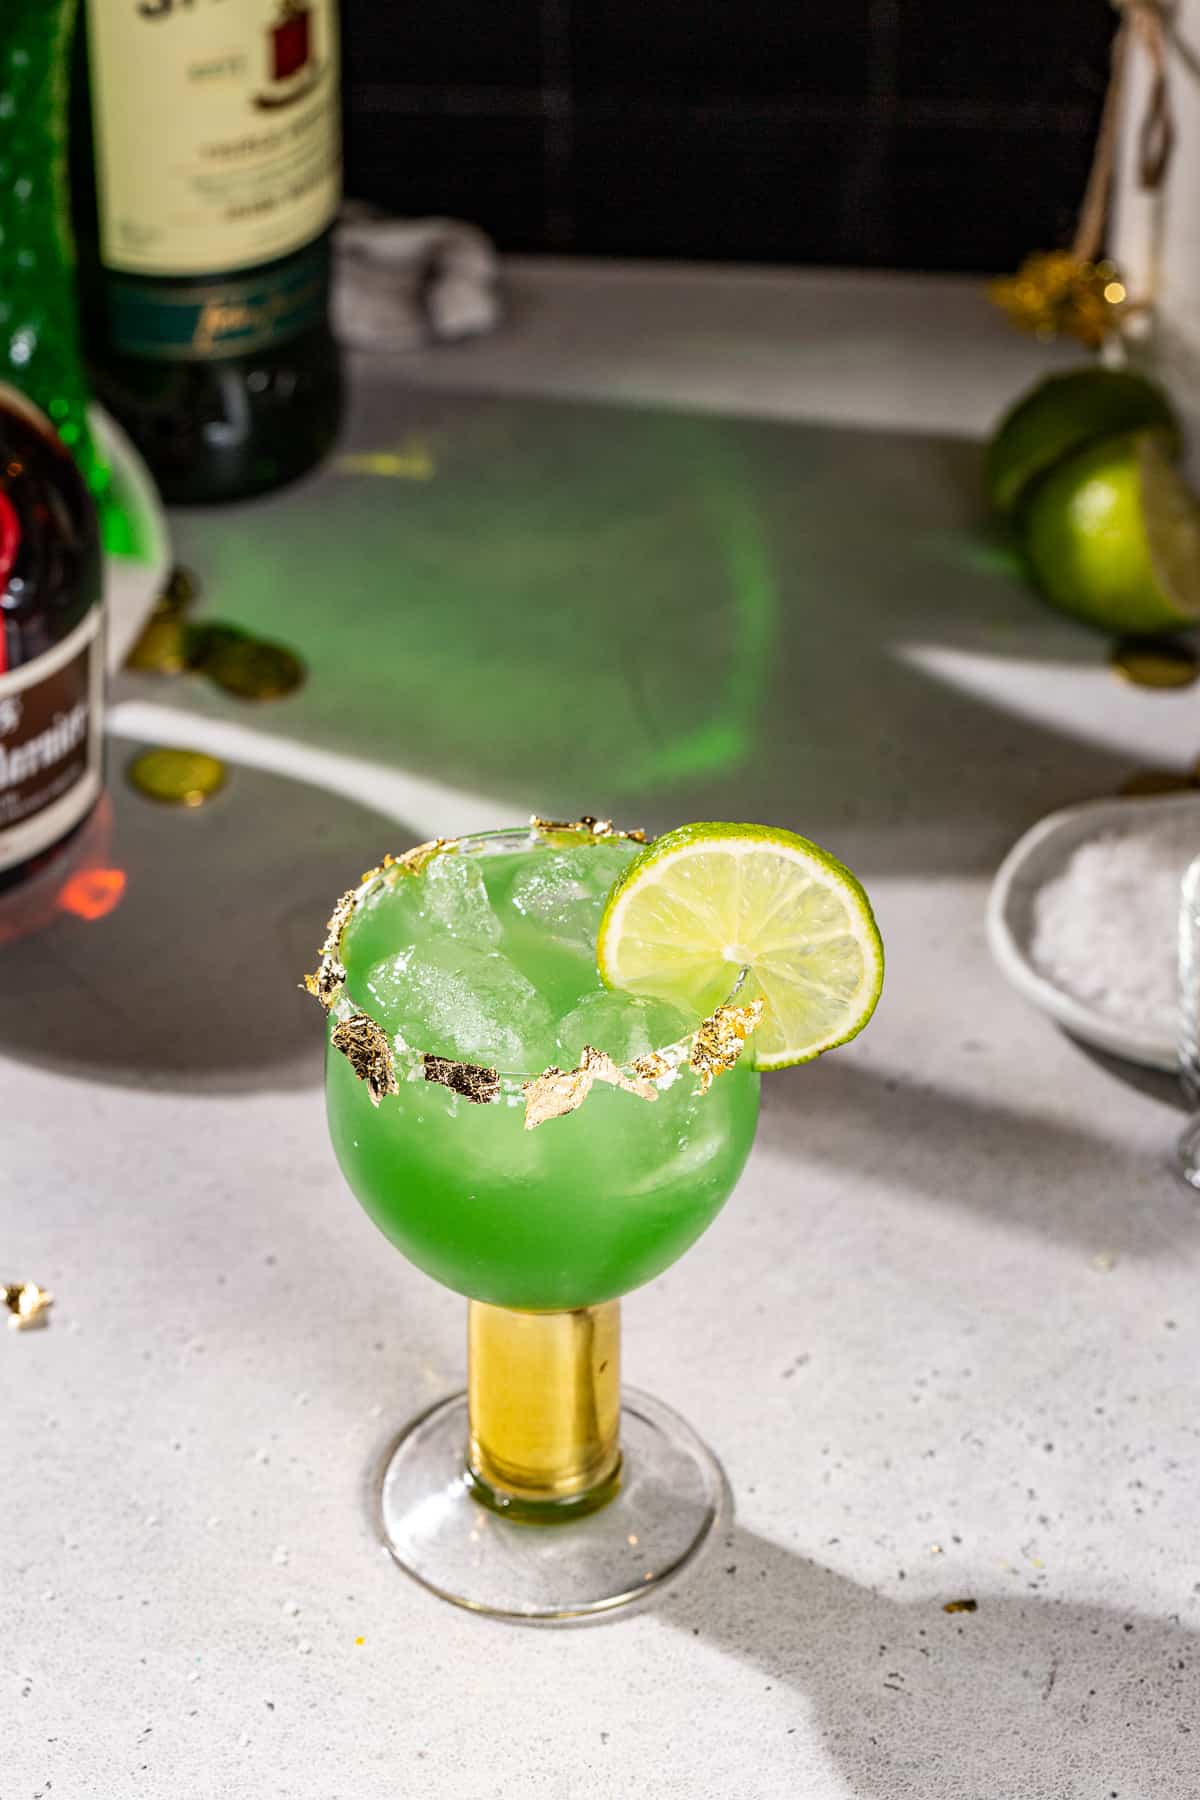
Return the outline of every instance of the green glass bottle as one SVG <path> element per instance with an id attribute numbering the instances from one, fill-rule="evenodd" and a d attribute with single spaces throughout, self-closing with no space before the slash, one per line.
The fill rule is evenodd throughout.
<path id="1" fill-rule="evenodd" d="M 328 317 L 330 229 L 340 196 L 339 52 L 335 0 L 84 0 L 86 27 L 79 36 L 72 156 L 88 362 L 95 390 L 128 431 L 170 502 L 224 502 L 264 491 L 299 476 L 329 450 L 340 414 L 339 365 Z"/>
<path id="2" fill-rule="evenodd" d="M 87 424 L 88 393 L 79 340 L 67 168 L 68 87 L 75 0 L 4 0 L 0 39 L 0 376 L 27 396 L 50 418 L 96 495 L 103 494 L 108 476 Z"/>

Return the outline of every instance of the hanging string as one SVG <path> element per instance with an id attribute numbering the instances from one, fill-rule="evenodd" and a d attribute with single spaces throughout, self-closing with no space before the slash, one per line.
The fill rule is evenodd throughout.
<path id="1" fill-rule="evenodd" d="M 1122 18 L 1113 39 L 1109 79 L 1089 175 L 1072 246 L 1072 254 L 1081 262 L 1094 262 L 1101 250 L 1112 182 L 1124 86 L 1129 64 L 1129 47 L 1136 38 L 1150 62 L 1150 94 L 1137 134 L 1137 170 L 1139 186 L 1148 192 L 1159 188 L 1165 176 L 1175 141 L 1175 129 L 1170 104 L 1167 70 L 1168 39 L 1167 10 L 1161 0 L 1112 0 Z"/>

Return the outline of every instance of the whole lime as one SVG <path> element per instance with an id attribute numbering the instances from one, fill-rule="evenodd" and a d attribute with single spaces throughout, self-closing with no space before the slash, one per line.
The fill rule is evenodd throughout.
<path id="1" fill-rule="evenodd" d="M 1165 447 L 1172 458 L 1178 457 L 1183 442 L 1179 422 L 1163 389 L 1138 373 L 1090 365 L 1039 381 L 1003 418 L 991 438 L 986 454 L 985 477 L 990 502 L 1000 514 L 1008 515 L 1037 480 L 1068 455 L 1103 438 L 1135 430 L 1157 427 L 1163 434 Z"/>

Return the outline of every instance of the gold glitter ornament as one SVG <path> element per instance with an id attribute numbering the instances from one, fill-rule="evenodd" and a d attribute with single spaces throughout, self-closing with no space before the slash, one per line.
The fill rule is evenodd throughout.
<path id="1" fill-rule="evenodd" d="M 366 1083 L 372 1105 L 378 1106 L 382 1098 L 399 1092 L 391 1046 L 382 1029 L 367 1014 L 355 1012 L 336 1023 L 331 1033 L 331 1044 L 346 1057 L 358 1078 Z"/>
<path id="2" fill-rule="evenodd" d="M 757 999 L 741 1005 L 727 1004 L 719 1007 L 697 1028 L 692 1040 L 689 1062 L 699 1079 L 700 1092 L 707 1093 L 715 1077 L 733 1068 L 739 1059 L 748 1036 L 760 1024 L 765 1004 Z"/>
<path id="3" fill-rule="evenodd" d="M 1129 303 L 1126 289 L 1113 262 L 1105 260 L 1095 262 L 1078 257 L 1073 251 L 1032 252 L 1014 275 L 993 280 L 987 292 L 1014 325 L 1046 341 L 1068 336 L 1095 350 L 1109 337 L 1119 331 Z"/>
<path id="4" fill-rule="evenodd" d="M 1141 115 L 1134 132 L 1132 117 L 1125 123 L 1132 136 L 1138 185 L 1144 192 L 1155 192 L 1164 181 L 1176 140 L 1168 86 L 1168 31 L 1170 8 L 1163 0 L 1112 0 L 1120 20 L 1112 41 L 1109 76 L 1090 169 L 1071 249 L 1030 254 L 1015 275 L 989 284 L 990 295 L 1017 326 L 1044 338 L 1071 336 L 1091 348 L 1098 348 L 1134 314 L 1146 310 L 1153 296 L 1131 298 L 1115 264 L 1099 257 L 1107 222 L 1130 45 L 1136 38 L 1146 60 L 1148 80 L 1140 86 Z"/>

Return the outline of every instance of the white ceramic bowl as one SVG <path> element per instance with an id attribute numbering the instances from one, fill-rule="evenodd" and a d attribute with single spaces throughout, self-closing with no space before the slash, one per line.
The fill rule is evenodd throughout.
<path id="1" fill-rule="evenodd" d="M 1044 819 L 1023 836 L 1005 858 L 993 882 L 987 910 L 987 932 L 991 950 L 1002 971 L 1018 990 L 1080 1040 L 1143 1066 L 1174 1072 L 1177 1065 L 1176 1042 L 1096 1011 L 1048 979 L 1033 963 L 1030 951 L 1033 928 L 1033 901 L 1039 889 L 1060 874 L 1077 846 L 1105 832 L 1133 830 L 1153 816 L 1189 813 L 1196 819 L 1197 850 L 1200 854 L 1200 792 L 1141 799 L 1103 800 L 1066 809 Z"/>

